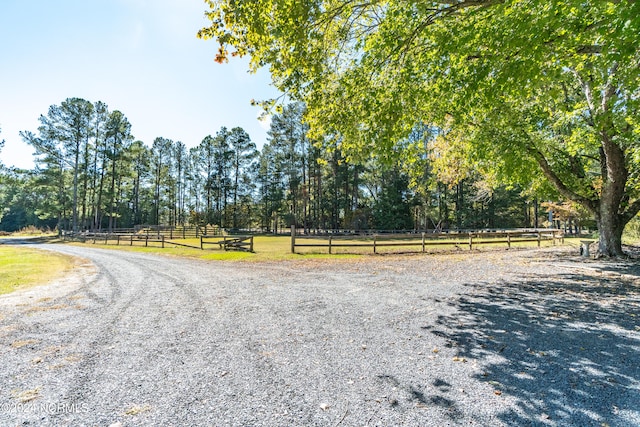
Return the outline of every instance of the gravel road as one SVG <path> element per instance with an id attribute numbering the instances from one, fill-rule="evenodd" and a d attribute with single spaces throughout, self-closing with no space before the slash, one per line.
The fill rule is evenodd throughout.
<path id="1" fill-rule="evenodd" d="M 368 257 L 361 260 L 307 260 L 273 263 L 209 262 L 86 247 L 41 244 L 37 247 L 81 257 L 86 261 L 66 280 L 0 297 L 0 425 L 69 426 L 420 426 L 640 426 L 640 274 L 637 261 L 605 265 L 593 260 L 585 262 L 562 249 L 422 256 Z"/>

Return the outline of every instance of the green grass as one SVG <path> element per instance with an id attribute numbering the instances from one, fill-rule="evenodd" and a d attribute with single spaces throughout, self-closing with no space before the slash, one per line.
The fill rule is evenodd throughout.
<path id="1" fill-rule="evenodd" d="M 34 285 L 45 284 L 50 281 L 59 278 L 72 269 L 75 262 L 73 258 L 59 254 L 30 248 L 0 245 L 0 294 L 4 294 L 12 292 L 18 289 L 26 288 Z"/>
<path id="2" fill-rule="evenodd" d="M 355 259 L 373 255 L 373 247 L 333 247 L 333 254 L 328 254 L 328 247 L 304 248 L 296 248 L 297 254 L 291 254 L 291 242 L 289 236 L 254 236 L 254 253 L 235 251 L 224 251 L 214 244 L 205 245 L 205 250 L 200 250 L 200 239 L 175 239 L 176 242 L 193 246 L 197 248 L 189 248 L 165 242 L 165 249 L 161 248 L 159 242 L 149 242 L 149 247 L 144 247 L 144 241 L 135 241 L 132 247 L 128 241 L 122 241 L 118 247 L 115 240 L 109 242 L 108 246 L 98 240 L 96 246 L 111 249 L 148 253 L 158 253 L 163 255 L 222 261 L 250 261 L 259 262 L 320 259 Z M 433 246 L 426 246 L 427 253 L 442 253 L 454 251 L 468 252 L 468 241 L 451 240 L 451 245 Z M 377 247 L 378 254 L 418 253 L 421 249 L 421 245 L 415 246 L 383 247 Z M 507 248 L 506 243 L 492 244 L 474 245 L 474 250 L 498 250 Z M 519 242 L 511 244 L 513 248 L 532 248 L 537 247 L 537 242 Z M 552 241 L 542 241 L 542 247 L 552 246 Z M 362 238 L 361 243 L 371 243 L 371 239 Z M 577 240 L 574 244 L 568 238 L 566 243 L 578 245 Z M 327 243 L 326 239 L 318 243 Z M 458 248 L 454 245 L 458 242 Z M 336 238 L 335 242 L 340 243 Z"/>
<path id="3" fill-rule="evenodd" d="M 108 249 L 146 253 L 156 253 L 164 255 L 221 261 L 252 261 L 256 262 L 279 261 L 307 259 L 342 258 L 356 258 L 362 256 L 354 254 L 329 255 L 325 249 L 303 255 L 290 253 L 290 236 L 254 236 L 254 252 L 230 251 L 221 250 L 218 245 L 212 244 L 205 245 L 205 251 L 200 249 L 200 239 L 174 239 L 178 243 L 185 244 L 197 247 L 191 248 L 176 245 L 166 242 L 164 250 L 159 242 L 150 242 L 148 247 L 144 247 L 145 241 L 135 241 L 132 247 L 129 241 L 122 240 L 118 246 L 115 240 L 110 242 L 106 245 L 98 239 L 95 246 Z M 71 243 L 75 245 L 93 245 L 92 240 L 85 243 Z"/>

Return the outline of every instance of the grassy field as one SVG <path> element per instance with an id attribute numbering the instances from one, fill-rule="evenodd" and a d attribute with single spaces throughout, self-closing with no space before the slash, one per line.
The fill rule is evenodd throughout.
<path id="1" fill-rule="evenodd" d="M 176 242 L 193 246 L 198 248 L 189 248 L 165 242 L 165 249 L 161 248 L 159 242 L 150 242 L 148 247 L 144 247 L 144 241 L 136 242 L 131 247 L 128 241 L 116 245 L 116 241 L 110 241 L 107 245 L 98 241 L 95 246 L 111 249 L 140 252 L 159 253 L 171 256 L 179 256 L 209 260 L 232 261 L 282 261 L 286 260 L 358 258 L 365 256 L 374 256 L 372 246 L 354 247 L 333 247 L 331 256 L 327 247 L 304 247 L 296 248 L 296 254 L 291 254 L 291 241 L 289 236 L 254 236 L 254 253 L 234 251 L 224 251 L 216 245 L 206 245 L 204 251 L 199 249 L 200 243 L 199 239 L 176 240 Z M 460 243 L 456 246 L 452 240 L 452 244 L 426 247 L 426 253 L 452 252 L 469 253 L 468 243 Z M 421 250 L 421 246 L 409 246 L 377 247 L 377 254 L 403 253 L 416 253 Z M 507 250 L 507 243 L 493 244 L 474 245 L 474 251 L 499 250 Z M 512 244 L 512 248 L 537 248 L 537 242 L 519 242 Z M 579 246 L 579 238 L 565 239 L 565 245 Z M 542 247 L 552 246 L 552 241 L 542 241 Z M 362 239 L 359 243 L 370 244 L 372 240 Z M 73 243 L 79 245 L 93 245 L 93 243 Z M 318 242 L 326 244 L 327 240 Z"/>
<path id="2" fill-rule="evenodd" d="M 133 247 L 126 242 L 116 246 L 114 241 L 110 241 L 108 245 L 101 243 L 73 243 L 71 244 L 94 246 L 116 250 L 155 253 L 172 256 L 221 261 L 239 261 L 272 262 L 291 260 L 330 259 L 355 259 L 374 256 L 372 247 L 333 247 L 333 254 L 328 254 L 328 247 L 308 248 L 296 248 L 297 254 L 290 253 L 291 241 L 289 236 L 254 236 L 254 252 L 224 251 L 216 245 L 207 245 L 204 251 L 199 249 L 200 239 L 175 240 L 179 243 L 196 246 L 192 248 L 166 243 L 164 250 L 158 242 L 149 243 L 150 247 L 144 247 L 142 242 L 136 242 Z M 0 294 L 8 293 L 18 289 L 46 283 L 62 276 L 73 268 L 75 262 L 73 258 L 45 251 L 25 247 L 0 245 Z M 467 245 L 461 243 L 457 245 L 427 246 L 427 254 L 436 253 L 456 252 L 461 255 L 470 254 Z M 401 247 L 377 247 L 378 254 L 401 253 L 419 253 L 421 246 Z M 506 243 L 475 245 L 473 251 L 506 250 Z M 512 248 L 536 248 L 537 242 L 512 243 Z M 577 252 L 581 238 L 566 238 L 564 245 L 575 247 Z M 640 241 L 626 237 L 625 244 L 639 245 Z M 42 239 L 53 243 L 58 241 L 54 236 Z M 543 241 L 542 246 L 547 247 L 553 244 L 549 241 Z M 360 243 L 370 243 L 370 240 L 364 239 Z"/>
<path id="3" fill-rule="evenodd" d="M 144 241 L 134 242 L 133 246 L 129 246 L 129 241 L 124 241 L 117 245 L 115 241 L 110 241 L 107 245 L 99 241 L 94 245 L 103 248 L 148 253 L 158 253 L 171 256 L 179 256 L 209 260 L 230 261 L 277 261 L 301 259 L 309 257 L 316 258 L 354 258 L 361 255 L 353 254 L 329 255 L 326 250 L 307 255 L 290 254 L 290 237 L 284 236 L 254 236 L 254 252 L 228 251 L 220 249 L 218 245 L 207 244 L 204 251 L 200 249 L 200 239 L 176 239 L 177 243 L 195 246 L 190 248 L 165 242 L 165 249 L 161 248 L 159 242 L 150 242 L 148 247 L 144 247 Z M 85 243 L 72 243 L 76 245 L 87 245 L 94 246 L 93 242 Z"/>
<path id="4" fill-rule="evenodd" d="M 0 245 L 0 294 L 4 294 L 12 292 L 18 289 L 29 287 L 34 285 L 43 284 L 61 277 L 73 268 L 74 262 L 73 258 L 50 252 L 24 247 Z"/>

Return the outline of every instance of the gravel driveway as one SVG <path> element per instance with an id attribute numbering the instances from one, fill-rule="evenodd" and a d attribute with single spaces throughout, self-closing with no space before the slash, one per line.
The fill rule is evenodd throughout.
<path id="1" fill-rule="evenodd" d="M 273 263 L 208 262 L 76 246 L 38 245 L 42 248 L 79 256 L 87 260 L 74 275 L 60 282 L 0 297 L 0 425 L 68 426 L 290 426 L 388 426 L 397 425 L 420 426 L 639 426 L 640 422 L 640 274 L 634 262 L 604 265 L 594 261 L 585 262 L 561 249 L 432 256 L 368 257 L 361 260 L 307 260 Z"/>

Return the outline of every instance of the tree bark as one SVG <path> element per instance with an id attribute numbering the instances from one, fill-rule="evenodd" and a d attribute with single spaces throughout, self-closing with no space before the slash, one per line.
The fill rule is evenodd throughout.
<path id="1" fill-rule="evenodd" d="M 609 206 L 604 203 L 600 214 L 597 218 L 597 223 L 599 232 L 598 251 L 599 256 L 611 257 L 624 256 L 624 253 L 622 249 L 622 235 L 625 224 L 621 220 L 620 216 L 612 212 Z"/>

